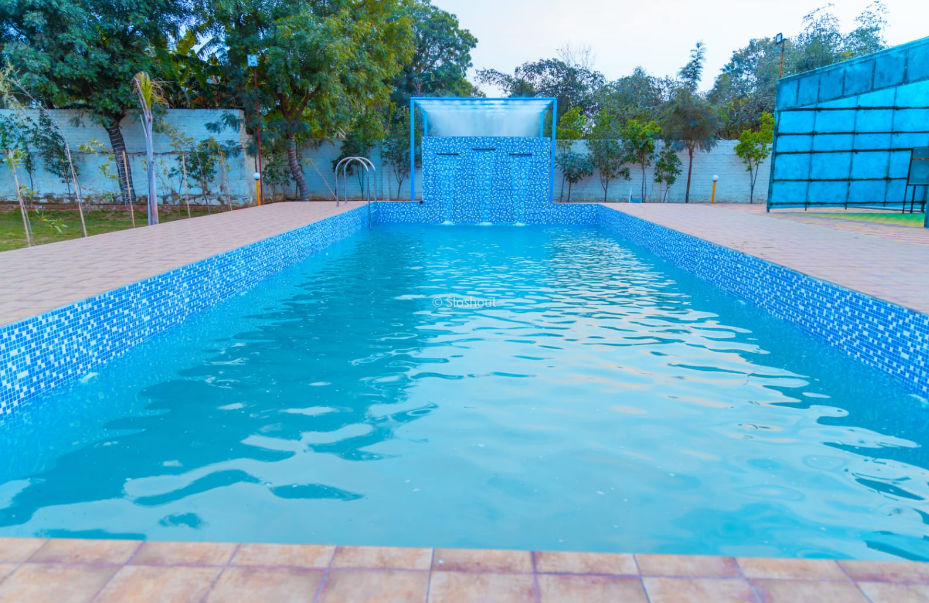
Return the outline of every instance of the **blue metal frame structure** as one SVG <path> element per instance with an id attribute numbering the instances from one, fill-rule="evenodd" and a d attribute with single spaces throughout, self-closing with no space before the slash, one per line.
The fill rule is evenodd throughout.
<path id="1" fill-rule="evenodd" d="M 781 79 L 778 83 L 767 209 L 782 207 L 862 206 L 904 209 L 909 159 L 914 147 L 929 146 L 929 37 L 903 45 Z M 925 205 L 925 199 L 916 203 Z"/>
<path id="2" fill-rule="evenodd" d="M 545 115 L 550 109 L 552 117 L 550 136 L 551 141 L 550 164 L 549 201 L 554 202 L 554 177 L 557 119 L 557 99 L 552 97 L 411 97 L 410 102 L 410 180 L 411 202 L 416 200 L 416 175 L 415 161 L 416 157 L 415 120 L 417 106 L 420 101 L 441 101 L 470 102 L 475 105 L 475 110 L 479 110 L 480 105 L 489 102 L 537 101 L 547 101 L 548 105 L 540 115 L 540 122 L 539 137 L 544 138 Z M 423 137 L 428 136 L 428 112 L 422 109 L 423 117 Z"/>

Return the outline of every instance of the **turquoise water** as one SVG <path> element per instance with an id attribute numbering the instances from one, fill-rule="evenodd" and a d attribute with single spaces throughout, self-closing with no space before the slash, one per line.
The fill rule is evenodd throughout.
<path id="1" fill-rule="evenodd" d="M 351 238 L 138 348 L 94 374 L 33 402 L 0 426 L 0 535 L 104 536 L 158 539 L 484 547 L 788 556 L 929 558 L 929 466 L 926 403 L 881 374 L 845 359 L 831 349 L 638 248 L 596 230 L 582 228 L 385 226 Z"/>

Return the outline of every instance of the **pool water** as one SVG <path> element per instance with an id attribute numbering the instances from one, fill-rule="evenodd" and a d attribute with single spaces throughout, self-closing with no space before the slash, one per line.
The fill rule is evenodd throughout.
<path id="1" fill-rule="evenodd" d="M 775 556 L 929 559 L 929 465 L 926 402 L 884 376 L 631 244 L 595 229 L 564 227 L 454 227 L 397 225 L 355 235 L 129 352 L 103 369 L 30 403 L 0 424 L 0 535 L 478 547 Z"/>

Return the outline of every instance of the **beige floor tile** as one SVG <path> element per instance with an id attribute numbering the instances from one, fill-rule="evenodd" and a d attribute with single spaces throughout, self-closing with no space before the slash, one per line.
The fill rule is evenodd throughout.
<path id="1" fill-rule="evenodd" d="M 319 598 L 320 603 L 353 603 L 365 601 L 392 602 L 425 602 L 429 583 L 429 571 L 423 571 L 345 569 L 330 569 Z"/>
<path id="2" fill-rule="evenodd" d="M 130 564 L 137 565 L 224 565 L 228 562 L 236 547 L 233 543 L 177 542 L 145 542 L 132 559 Z"/>
<path id="3" fill-rule="evenodd" d="M 15 570 L 17 566 L 16 564 L 0 564 L 0 582 Z"/>
<path id="4" fill-rule="evenodd" d="M 140 541 L 124 540 L 67 539 L 50 539 L 29 559 L 33 562 L 83 563 L 88 564 L 122 564 L 128 561 L 131 556 L 141 545 Z"/>
<path id="5" fill-rule="evenodd" d="M 588 603 L 610 603 L 614 602 L 633 603 L 649 603 L 639 577 L 596 576 L 586 575 L 538 575 L 538 584 L 541 602 L 559 602 L 574 601 Z"/>
<path id="6" fill-rule="evenodd" d="M 763 579 L 750 581 L 764 603 L 868 603 L 867 599 L 853 582 L 797 580 L 769 580 Z"/>
<path id="7" fill-rule="evenodd" d="M 534 552 L 536 571 L 543 573 L 601 574 L 626 575 L 634 575 L 638 573 L 633 555 L 620 554 L 562 552 Z"/>
<path id="8" fill-rule="evenodd" d="M 688 578 L 642 577 L 645 588 L 651 603 L 707 603 L 730 602 L 755 602 L 756 598 L 750 584 L 744 579 Z"/>
<path id="9" fill-rule="evenodd" d="M 247 566 L 281 566 L 315 568 L 324 568 L 328 566 L 334 554 L 336 546 L 251 544 L 241 544 L 232 561 L 232 565 Z"/>
<path id="10" fill-rule="evenodd" d="M 432 549 L 422 548 L 378 547 L 356 546 L 341 546 L 336 549 L 332 562 L 332 567 L 345 567 L 391 569 L 428 570 L 432 563 Z"/>
<path id="11" fill-rule="evenodd" d="M 859 582 L 858 586 L 869 599 L 873 603 L 923 603 L 929 601 L 929 584 L 920 583 L 902 584 L 895 584 L 880 582 Z"/>
<path id="12" fill-rule="evenodd" d="M 116 566 L 99 566 L 26 563 L 21 566 L 0 583 L 0 601 L 7 602 L 38 603 L 80 603 L 90 601 L 100 590 L 117 570 Z"/>
<path id="13" fill-rule="evenodd" d="M 94 603 L 140 603 L 154 601 L 161 603 L 194 603 L 203 599 L 221 570 L 217 567 L 167 567 L 145 566 L 124 566 L 113 577 L 100 594 Z"/>
<path id="14" fill-rule="evenodd" d="M 508 603 L 531 602 L 537 600 L 533 576 L 525 574 L 477 573 L 467 572 L 450 572 L 433 570 L 431 577 L 429 591 L 429 601 L 441 603 L 473 603 L 492 601 L 496 603 Z"/>
<path id="15" fill-rule="evenodd" d="M 746 577 L 751 578 L 822 580 L 848 580 L 848 578 L 835 561 L 820 559 L 753 558 L 738 558 L 738 563 Z"/>
<path id="16" fill-rule="evenodd" d="M 27 560 L 40 548 L 45 544 L 46 540 L 42 539 L 24 538 L 0 538 L 0 563 L 20 563 Z"/>
<path id="17" fill-rule="evenodd" d="M 734 558 L 715 556 L 657 555 L 635 555 L 642 576 L 672 576 L 713 578 L 734 577 L 739 577 L 741 574 Z"/>
<path id="18" fill-rule="evenodd" d="M 313 601 L 322 580 L 323 570 L 316 569 L 251 567 L 230 567 L 225 569 L 206 600 L 210 602 L 238 602 L 243 601 L 266 602 L 276 602 L 281 601 L 294 602 Z"/>
<path id="19" fill-rule="evenodd" d="M 526 572 L 530 573 L 533 571 L 531 554 L 526 551 L 471 549 L 436 549 L 433 561 L 433 569 L 447 571 L 511 572 Z"/>
<path id="20" fill-rule="evenodd" d="M 894 581 L 917 582 L 929 582 L 929 563 L 901 561 L 878 562 L 872 561 L 843 561 L 838 562 L 850 577 L 857 581 Z"/>

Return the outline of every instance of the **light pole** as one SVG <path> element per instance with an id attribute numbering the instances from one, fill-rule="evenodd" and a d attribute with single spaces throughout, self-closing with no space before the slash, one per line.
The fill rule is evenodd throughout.
<path id="1" fill-rule="evenodd" d="M 258 54 L 247 54 L 247 65 L 253 69 L 255 98 L 255 117 L 257 152 L 257 170 L 255 174 L 257 204 L 259 207 L 262 203 L 263 184 L 262 179 L 262 159 L 261 144 L 260 113 L 258 83 L 257 73 L 258 61 Z"/>
<path id="2" fill-rule="evenodd" d="M 778 33 L 775 37 L 775 44 L 780 46 L 779 74 L 779 80 L 783 74 L 784 50 L 784 45 L 785 41 L 784 37 L 782 33 Z"/>

